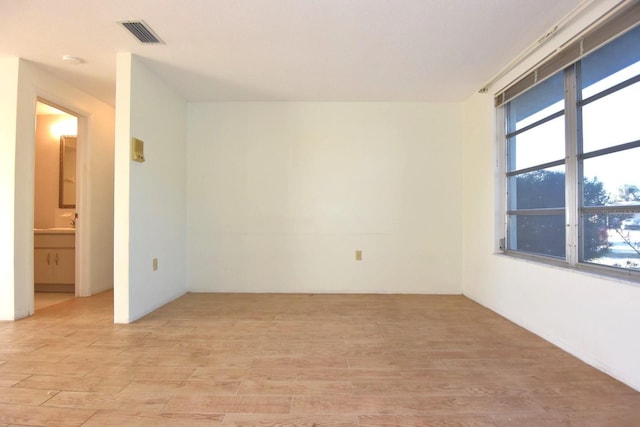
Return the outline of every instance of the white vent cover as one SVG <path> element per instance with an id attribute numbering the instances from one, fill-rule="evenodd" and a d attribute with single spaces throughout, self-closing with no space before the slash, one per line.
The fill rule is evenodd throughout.
<path id="1" fill-rule="evenodd" d="M 121 25 L 127 30 L 143 44 L 165 44 L 148 25 L 142 20 L 129 20 L 125 21 L 117 21 Z"/>

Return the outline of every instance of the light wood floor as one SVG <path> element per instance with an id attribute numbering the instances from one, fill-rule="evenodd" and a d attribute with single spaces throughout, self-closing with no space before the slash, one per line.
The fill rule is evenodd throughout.
<path id="1" fill-rule="evenodd" d="M 15 322 L 0 322 L 0 426 L 16 425 L 59 426 L 361 426 L 640 426 L 640 394 L 462 296 L 189 294 L 130 325 L 113 325 L 112 292 L 88 298 L 77 298 L 39 311 L 35 316 Z"/>
<path id="2" fill-rule="evenodd" d="M 35 292 L 34 297 L 34 308 L 36 312 L 44 308 L 66 301 L 74 298 L 76 294 L 68 292 Z"/>

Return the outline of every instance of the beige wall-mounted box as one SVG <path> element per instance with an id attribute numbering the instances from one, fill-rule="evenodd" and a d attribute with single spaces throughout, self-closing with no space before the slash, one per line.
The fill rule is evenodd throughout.
<path id="1" fill-rule="evenodd" d="M 139 162 L 143 162 L 145 161 L 144 152 L 144 142 L 141 140 L 137 138 L 132 138 L 131 144 L 132 150 L 132 160 L 135 161 Z"/>

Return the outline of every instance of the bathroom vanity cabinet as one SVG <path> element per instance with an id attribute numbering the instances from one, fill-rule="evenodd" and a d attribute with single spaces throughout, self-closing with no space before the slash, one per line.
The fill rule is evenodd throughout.
<path id="1" fill-rule="evenodd" d="M 36 289 L 41 291 L 48 290 L 55 291 L 68 290 L 67 288 L 74 285 L 75 281 L 75 229 L 44 229 L 42 230 L 35 230 L 34 239 L 34 282 Z"/>

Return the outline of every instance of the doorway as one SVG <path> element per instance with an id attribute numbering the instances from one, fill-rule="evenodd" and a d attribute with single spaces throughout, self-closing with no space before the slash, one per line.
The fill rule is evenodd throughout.
<path id="1" fill-rule="evenodd" d="M 76 226 L 78 216 L 77 205 L 79 182 L 78 166 L 80 162 L 79 152 L 78 127 L 79 115 L 43 100 L 39 99 L 36 104 L 34 204 L 34 306 L 36 310 L 74 297 L 78 294 L 77 265 L 78 253 L 76 244 L 79 230 Z"/>

